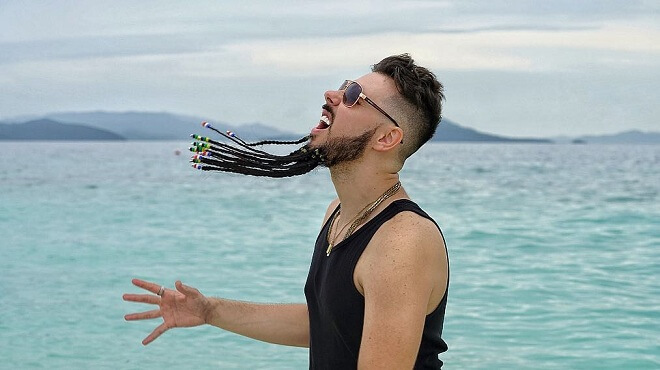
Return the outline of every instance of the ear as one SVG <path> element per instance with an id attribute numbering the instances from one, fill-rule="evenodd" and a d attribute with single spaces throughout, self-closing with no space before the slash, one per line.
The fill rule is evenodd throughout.
<path id="1" fill-rule="evenodd" d="M 377 151 L 388 151 L 393 149 L 397 147 L 403 143 L 403 132 L 401 128 L 397 127 L 391 127 L 386 131 L 377 133 L 377 141 L 373 144 L 373 149 Z"/>

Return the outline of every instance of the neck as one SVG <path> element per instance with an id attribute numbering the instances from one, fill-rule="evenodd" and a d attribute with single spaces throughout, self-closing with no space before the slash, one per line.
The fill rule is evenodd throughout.
<path id="1" fill-rule="evenodd" d="M 356 215 L 368 204 L 373 202 L 391 187 L 399 181 L 399 177 L 398 173 L 391 173 L 380 171 L 374 166 L 361 165 L 358 163 L 350 163 L 336 166 L 330 169 L 332 180 L 341 204 L 341 212 L 342 224 L 347 222 Z M 395 195 L 385 201 L 379 208 L 383 207 L 395 199 L 399 199 L 406 196 L 404 191 L 401 188 Z"/>

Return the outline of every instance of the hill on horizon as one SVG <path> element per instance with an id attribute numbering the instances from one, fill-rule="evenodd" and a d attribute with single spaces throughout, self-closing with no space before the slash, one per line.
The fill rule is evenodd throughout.
<path id="1" fill-rule="evenodd" d="M 42 118 L 58 122 L 75 123 L 114 133 L 130 140 L 176 140 L 189 137 L 189 133 L 199 133 L 203 130 L 200 126 L 201 118 L 190 116 L 173 114 L 164 112 L 115 112 L 96 111 L 92 112 L 70 112 L 54 113 L 46 115 Z M 524 138 L 512 138 L 484 133 L 459 125 L 448 119 L 443 119 L 431 141 L 491 142 L 536 142 L 549 143 L 553 141 L 546 139 Z M 208 120 L 218 129 L 233 131 L 246 140 L 275 139 L 298 139 L 307 133 L 293 133 L 277 129 L 261 123 L 234 125 L 219 121 Z"/>
<path id="2" fill-rule="evenodd" d="M 4 132 L 4 137 L 0 135 L 0 140 L 95 140 L 100 137 L 104 140 L 183 140 L 188 138 L 191 133 L 206 134 L 205 129 L 199 126 L 203 118 L 162 112 L 120 112 L 93 111 L 89 112 L 64 112 L 48 114 L 42 117 L 31 116 L 17 117 L 0 123 L 0 133 Z M 644 132 L 635 130 L 606 135 L 585 135 L 573 138 L 567 136 L 551 138 L 516 138 L 486 133 L 460 125 L 448 119 L 443 119 L 431 141 L 436 142 L 548 143 L 613 144 L 660 144 L 660 132 Z M 284 140 L 297 139 L 307 134 L 284 131 L 261 123 L 235 125 L 220 121 L 209 120 L 220 130 L 234 131 L 245 140 L 279 139 Z M 99 131 L 89 131 L 94 128 Z M 26 126 L 20 125 L 30 123 Z"/>
<path id="3" fill-rule="evenodd" d="M 631 130 L 616 134 L 604 135 L 587 135 L 576 138 L 575 140 L 581 140 L 586 143 L 611 144 L 656 144 L 660 143 L 660 132 L 645 132 L 638 130 Z"/>
<path id="4" fill-rule="evenodd" d="M 202 133 L 203 129 L 200 124 L 204 119 L 197 117 L 160 112 L 110 112 L 99 111 L 95 112 L 73 112 L 57 113 L 46 115 L 51 119 L 79 123 L 118 133 L 130 140 L 175 140 L 189 138 L 190 133 Z M 233 131 L 239 133 L 244 140 L 252 140 L 270 137 L 278 138 L 287 137 L 292 134 L 258 123 L 236 126 L 223 122 L 206 119 L 219 129 L 226 131 Z"/>
<path id="5" fill-rule="evenodd" d="M 490 134 L 485 133 L 459 125 L 448 119 L 442 119 L 433 138 L 430 140 L 436 142 L 453 142 L 457 141 L 462 142 L 512 142 L 545 143 L 552 143 L 552 140 L 540 138 L 514 138 Z"/>
<path id="6" fill-rule="evenodd" d="M 0 140 L 125 140 L 124 137 L 113 132 L 84 125 L 59 122 L 51 119 L 40 119 L 16 124 L 6 124 L 0 123 Z"/>

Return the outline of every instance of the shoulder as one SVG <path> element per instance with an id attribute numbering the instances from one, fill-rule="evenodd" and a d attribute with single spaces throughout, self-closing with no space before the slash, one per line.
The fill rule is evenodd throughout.
<path id="1" fill-rule="evenodd" d="M 418 246 L 415 250 L 429 247 L 433 249 L 440 249 L 444 251 L 444 240 L 438 226 L 422 209 L 413 202 L 409 200 L 401 202 L 396 202 L 387 207 L 394 207 L 394 215 L 381 225 L 381 226 L 374 236 L 374 240 L 380 244 L 392 245 L 397 250 L 396 246 Z"/>
<path id="2" fill-rule="evenodd" d="M 384 289 L 394 292 L 399 288 L 404 295 L 408 295 L 411 286 L 415 286 L 418 294 L 428 299 L 428 313 L 435 307 L 444 293 L 448 276 L 448 262 L 444 240 L 440 231 L 434 222 L 429 219 L 411 211 L 403 211 L 398 213 L 380 227 L 369 243 L 358 263 L 359 267 L 356 271 L 355 282 L 359 291 L 364 294 L 369 288 Z"/>
<path id="3" fill-rule="evenodd" d="M 403 211 L 398 213 L 382 225 L 372 240 L 379 250 L 381 255 L 397 256 L 397 259 L 420 262 L 427 261 L 427 258 L 440 256 L 445 253 L 445 247 L 443 238 L 437 226 L 433 221 L 414 212 L 410 211 Z"/>

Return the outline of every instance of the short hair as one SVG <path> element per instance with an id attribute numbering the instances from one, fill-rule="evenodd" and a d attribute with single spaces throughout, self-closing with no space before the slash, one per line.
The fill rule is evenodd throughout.
<path id="1" fill-rule="evenodd" d="M 414 61 L 409 54 L 389 56 L 372 66 L 372 71 L 386 75 L 393 79 L 399 93 L 403 96 L 403 100 L 395 98 L 391 101 L 394 108 L 406 116 L 407 128 L 407 142 L 402 154 L 405 159 L 416 151 L 433 136 L 441 120 L 442 108 L 442 102 L 445 98 L 443 85 L 438 81 L 434 73 L 423 67 L 416 65 Z"/>

